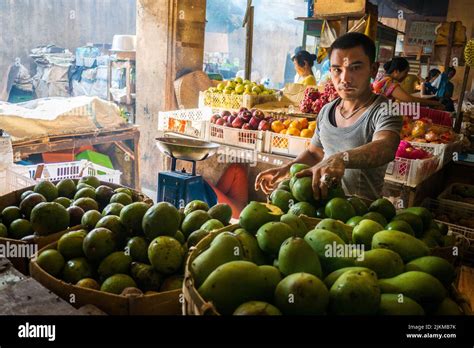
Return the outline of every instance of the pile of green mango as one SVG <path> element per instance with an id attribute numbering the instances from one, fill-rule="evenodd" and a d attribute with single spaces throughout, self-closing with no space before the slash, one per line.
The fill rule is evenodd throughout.
<path id="1" fill-rule="evenodd" d="M 353 208 L 344 208 L 345 203 L 337 202 L 325 207 L 328 212 L 345 216 L 349 220 L 343 221 L 334 217 L 322 219 L 313 229 L 308 228 L 303 219 L 290 210 L 287 214 L 272 205 L 251 201 L 241 213 L 238 229 L 232 232 L 222 232 L 214 237 L 209 246 L 194 257 L 190 266 L 196 288 L 204 300 L 212 303 L 220 314 L 229 315 L 462 315 L 462 310 L 449 296 L 449 289 L 455 278 L 455 269 L 446 259 L 430 255 L 432 246 L 449 245 L 446 227 L 433 221 L 429 211 L 419 206 L 398 211 L 387 199 L 376 200 L 368 208 L 362 200 L 351 198 L 345 201 Z M 341 213 L 336 210 L 341 207 L 345 210 Z M 354 217 L 352 210 L 360 215 Z"/>

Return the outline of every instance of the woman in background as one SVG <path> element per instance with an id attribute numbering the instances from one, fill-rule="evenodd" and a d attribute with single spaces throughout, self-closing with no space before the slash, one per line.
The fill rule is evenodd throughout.
<path id="1" fill-rule="evenodd" d="M 374 93 L 381 94 L 392 100 L 396 100 L 400 102 L 418 102 L 422 105 L 430 106 L 439 108 L 443 108 L 443 106 L 440 102 L 433 100 L 429 100 L 412 96 L 401 88 L 400 83 L 407 77 L 409 70 L 409 63 L 404 57 L 395 57 L 390 61 L 385 63 L 383 67 L 385 71 L 385 75 L 373 83 L 372 86 Z"/>
<path id="2" fill-rule="evenodd" d="M 296 72 L 299 77 L 297 83 L 302 84 L 306 86 L 316 86 L 316 80 L 313 73 L 312 68 L 317 58 L 316 54 L 311 54 L 307 51 L 301 50 L 292 57 Z"/>

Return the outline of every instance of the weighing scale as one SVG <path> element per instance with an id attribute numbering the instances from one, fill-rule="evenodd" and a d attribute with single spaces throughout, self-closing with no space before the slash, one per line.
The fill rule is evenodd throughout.
<path id="1" fill-rule="evenodd" d="M 201 175 L 196 175 L 196 162 L 205 160 L 214 155 L 219 147 L 217 144 L 194 139 L 173 137 L 156 138 L 156 143 L 160 151 L 171 158 L 171 171 L 165 172 L 160 172 L 158 176 L 158 187 L 157 202 L 161 202 L 166 201 L 178 208 L 182 208 L 189 202 L 193 200 L 200 200 L 206 202 L 210 207 L 217 204 L 217 196 L 214 191 L 204 180 Z M 192 172 L 188 173 L 184 168 L 181 170 L 176 170 L 177 160 L 187 161 L 192 163 Z"/>

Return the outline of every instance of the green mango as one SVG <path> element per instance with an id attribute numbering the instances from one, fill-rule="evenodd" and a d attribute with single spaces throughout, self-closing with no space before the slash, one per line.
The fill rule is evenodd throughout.
<path id="1" fill-rule="evenodd" d="M 365 267 L 362 267 L 355 266 L 351 267 L 345 267 L 334 271 L 325 277 L 324 282 L 327 288 L 330 289 L 332 286 L 341 275 L 348 271 L 366 271 L 373 272 L 373 271 Z M 374 271 L 374 276 L 375 276 L 375 272 Z"/>
<path id="2" fill-rule="evenodd" d="M 433 217 L 432 213 L 426 208 L 422 207 L 411 207 L 403 210 L 403 212 L 406 212 L 414 214 L 418 216 L 422 219 L 424 228 L 425 229 L 429 228 L 431 224 Z"/>
<path id="3" fill-rule="evenodd" d="M 443 236 L 438 228 L 428 228 L 430 229 L 426 230 L 424 236 L 423 234 L 423 238 L 432 238 L 438 245 L 442 245 L 444 240 Z"/>
<path id="4" fill-rule="evenodd" d="M 279 271 L 280 270 L 282 274 L 286 276 L 290 274 L 302 272 L 308 273 L 320 278 L 322 277 L 322 270 L 318 255 L 308 244 L 305 240 L 299 237 L 290 237 L 282 243 L 279 253 L 278 260 Z"/>
<path id="5" fill-rule="evenodd" d="M 355 216 L 351 218 L 346 222 L 346 225 L 353 227 L 355 227 L 359 222 L 363 220 L 363 217 L 361 216 Z"/>
<path id="6" fill-rule="evenodd" d="M 255 236 L 243 229 L 237 229 L 234 233 L 241 244 L 243 248 L 244 256 L 244 260 L 252 262 L 258 265 L 262 265 L 266 263 L 266 259 L 264 254 L 260 248 L 259 248 L 257 240 Z"/>
<path id="7" fill-rule="evenodd" d="M 400 294 L 382 294 L 381 297 L 380 306 L 377 314 L 380 315 L 425 315 L 423 308 L 415 301 L 407 296 L 404 296 Z"/>
<path id="8" fill-rule="evenodd" d="M 351 204 L 354 208 L 356 213 L 358 216 L 362 216 L 367 213 L 368 213 L 368 209 L 366 204 L 364 201 L 357 197 L 354 196 L 347 199 Z"/>
<path id="9" fill-rule="evenodd" d="M 340 268 L 354 266 L 354 258 L 346 255 L 340 256 L 341 250 L 344 251 L 347 245 L 344 242 L 339 236 L 332 232 L 322 229 L 314 229 L 306 234 L 304 239 L 318 255 L 321 263 L 324 274 L 328 274 Z"/>
<path id="10" fill-rule="evenodd" d="M 365 246 L 365 250 L 370 250 L 373 236 L 378 232 L 384 229 L 384 227 L 378 223 L 369 219 L 365 219 L 361 221 L 354 227 L 352 235 L 352 241 L 356 244 L 360 244 Z"/>
<path id="11" fill-rule="evenodd" d="M 387 221 L 390 221 L 396 214 L 396 210 L 394 206 L 388 199 L 384 198 L 380 198 L 371 203 L 369 207 L 369 211 L 373 212 L 377 212 L 383 215 Z"/>
<path id="12" fill-rule="evenodd" d="M 117 251 L 110 254 L 102 260 L 100 264 L 98 269 L 98 273 L 103 280 L 104 280 L 115 274 L 128 274 L 130 266 L 132 262 L 131 256 L 122 251 Z"/>
<path id="13" fill-rule="evenodd" d="M 458 305 L 453 300 L 448 297 L 446 297 L 436 309 L 432 314 L 436 316 L 455 316 L 464 315 L 464 314 Z"/>
<path id="14" fill-rule="evenodd" d="M 429 312 L 437 307 L 447 295 L 447 291 L 439 280 L 427 273 L 418 271 L 409 271 L 394 277 L 385 279 L 379 279 L 379 285 L 382 293 L 401 294 L 412 299 L 422 306 L 424 310 Z"/>
<path id="15" fill-rule="evenodd" d="M 227 262 L 238 260 L 242 260 L 244 256 L 242 245 L 235 234 L 228 232 L 223 232 L 214 238 L 208 249 L 204 251 L 195 258 L 191 264 L 191 271 L 194 277 L 196 287 L 198 287 L 204 282 L 208 275 L 212 273 L 219 266 Z"/>
<path id="16" fill-rule="evenodd" d="M 215 219 L 211 219 L 207 221 L 199 228 L 202 230 L 208 231 L 209 232 L 223 228 L 225 226 L 219 220 Z"/>
<path id="17" fill-rule="evenodd" d="M 281 310 L 284 315 L 321 315 L 326 313 L 329 300 L 329 294 L 327 289 L 323 282 L 318 278 L 311 274 L 301 272 L 289 275 L 282 280 L 277 286 L 275 293 L 275 305 Z"/>
<path id="18" fill-rule="evenodd" d="M 442 258 L 435 256 L 426 256 L 413 260 L 405 265 L 405 271 L 419 271 L 424 272 L 430 274 L 438 279 L 442 283 L 446 286 L 448 286 L 453 282 L 456 277 L 456 273 L 454 267 L 446 260 Z"/>
<path id="19" fill-rule="evenodd" d="M 155 270 L 153 266 L 146 264 L 138 262 L 132 262 L 130 269 L 130 273 L 132 277 L 136 282 L 139 288 L 143 291 L 159 291 L 163 281 L 163 276 Z"/>
<path id="20" fill-rule="evenodd" d="M 371 271 L 347 271 L 340 276 L 332 286 L 329 292 L 330 300 L 329 309 L 329 313 L 337 315 L 372 315 L 376 314 L 379 308 L 381 294 L 375 273 Z"/>
<path id="21" fill-rule="evenodd" d="M 396 215 L 392 220 L 392 221 L 396 221 L 401 220 L 407 222 L 412 228 L 415 234 L 415 236 L 419 238 L 423 235 L 424 227 L 423 220 L 417 215 L 410 212 L 406 212 L 404 209 L 403 211 Z"/>
<path id="22" fill-rule="evenodd" d="M 350 239 L 350 237 L 349 237 L 353 231 L 352 227 L 349 226 L 340 221 L 333 219 L 329 218 L 325 218 L 318 223 L 315 228 L 327 230 L 336 234 L 346 243 L 348 243 Z"/>
<path id="23" fill-rule="evenodd" d="M 263 298 L 267 301 L 272 301 L 274 296 L 275 290 L 277 286 L 282 279 L 281 273 L 280 273 L 279 269 L 273 266 L 267 265 L 263 265 L 258 267 L 263 278 L 264 291 L 265 293 Z"/>
<path id="24" fill-rule="evenodd" d="M 259 247 L 264 253 L 270 256 L 274 256 L 278 255 L 279 250 L 282 243 L 288 238 L 297 234 L 289 225 L 281 222 L 268 222 L 259 228 L 256 235 Z"/>
<path id="25" fill-rule="evenodd" d="M 280 310 L 274 306 L 266 302 L 260 301 L 250 301 L 242 304 L 234 311 L 233 315 L 246 316 L 256 316 L 277 315 L 282 315 Z"/>
<path id="26" fill-rule="evenodd" d="M 413 229 L 408 222 L 401 220 L 394 220 L 389 223 L 385 226 L 385 230 L 394 230 L 407 233 L 408 234 L 412 236 L 416 236 Z"/>
<path id="27" fill-rule="evenodd" d="M 309 230 L 301 218 L 293 214 L 286 214 L 281 216 L 280 222 L 282 222 L 288 225 L 295 231 L 296 235 L 297 236 L 303 238 Z"/>
<path id="28" fill-rule="evenodd" d="M 395 252 L 389 249 L 375 249 L 364 252 L 361 259 L 355 259 L 355 266 L 366 267 L 374 271 L 379 279 L 384 278 L 390 278 L 403 273 L 404 269 L 404 264 L 402 258 Z"/>
<path id="29" fill-rule="evenodd" d="M 211 301 L 214 305 L 219 313 L 226 315 L 230 315 L 242 304 L 249 301 L 264 301 L 268 294 L 269 285 L 265 280 L 259 266 L 247 261 L 232 261 L 221 265 L 212 272 L 198 289 L 198 291 L 205 301 Z"/>
<path id="30" fill-rule="evenodd" d="M 382 248 L 389 249 L 399 254 L 404 262 L 408 262 L 412 260 L 420 257 L 429 255 L 430 251 L 426 244 L 416 238 L 405 233 L 404 232 L 384 230 L 376 233 L 373 237 L 372 242 L 372 249 L 377 249 Z"/>
<path id="31" fill-rule="evenodd" d="M 240 214 L 239 221 L 239 225 L 246 230 L 251 233 L 255 234 L 260 227 L 266 223 L 272 221 L 278 221 L 283 213 L 278 207 L 273 206 L 266 204 L 254 201 L 252 201 L 244 208 Z"/>

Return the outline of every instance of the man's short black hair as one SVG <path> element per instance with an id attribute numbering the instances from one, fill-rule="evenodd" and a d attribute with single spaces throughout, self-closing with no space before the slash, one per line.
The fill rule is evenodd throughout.
<path id="1" fill-rule="evenodd" d="M 352 32 L 343 35 L 336 39 L 331 45 L 329 53 L 329 58 L 331 53 L 333 49 L 348 49 L 360 46 L 362 47 L 365 53 L 369 57 L 370 63 L 375 62 L 376 50 L 375 44 L 372 39 L 362 33 Z"/>

